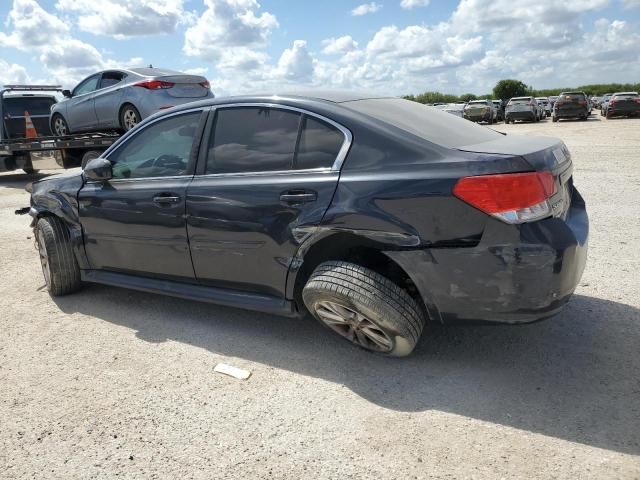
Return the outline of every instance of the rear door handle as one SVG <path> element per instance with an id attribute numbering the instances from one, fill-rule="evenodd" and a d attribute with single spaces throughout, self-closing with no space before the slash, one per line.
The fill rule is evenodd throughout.
<path id="1" fill-rule="evenodd" d="M 169 203 L 178 203 L 181 199 L 181 197 L 173 194 L 160 194 L 158 195 L 153 197 L 153 201 L 156 203 L 162 204 Z"/>
<path id="2" fill-rule="evenodd" d="M 281 194 L 279 199 L 283 202 L 288 203 L 301 203 L 312 202 L 317 200 L 317 193 L 310 191 L 289 191 Z"/>

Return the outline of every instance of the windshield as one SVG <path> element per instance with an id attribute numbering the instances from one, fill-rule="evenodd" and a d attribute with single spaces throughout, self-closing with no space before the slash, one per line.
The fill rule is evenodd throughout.
<path id="1" fill-rule="evenodd" d="M 528 104 L 532 101 L 531 100 L 530 98 L 514 98 L 509 101 L 509 105 L 521 105 Z"/>
<path id="2" fill-rule="evenodd" d="M 626 93 L 622 94 L 616 94 L 613 98 L 616 100 L 634 100 L 639 98 L 638 94 L 630 93 Z"/>
<path id="3" fill-rule="evenodd" d="M 570 92 L 566 93 L 562 93 L 560 96 L 561 99 L 565 101 L 571 101 L 576 102 L 585 100 L 585 98 L 584 94 L 580 93 L 575 93 Z"/>
<path id="4" fill-rule="evenodd" d="M 50 107 L 55 103 L 55 99 L 48 97 L 5 97 L 3 100 L 3 107 L 4 115 L 15 116 L 23 116 L 25 111 L 28 111 L 30 115 L 50 115 Z"/>
<path id="5" fill-rule="evenodd" d="M 478 105 L 485 105 L 488 103 L 484 100 L 475 100 L 477 101 L 473 101 L 469 102 L 469 105 L 473 105 L 471 104 Z"/>
<path id="6" fill-rule="evenodd" d="M 396 127 L 433 143 L 452 148 L 495 140 L 503 135 L 464 119 L 412 101 L 395 98 L 383 98 L 360 100 L 342 103 L 343 106 Z"/>

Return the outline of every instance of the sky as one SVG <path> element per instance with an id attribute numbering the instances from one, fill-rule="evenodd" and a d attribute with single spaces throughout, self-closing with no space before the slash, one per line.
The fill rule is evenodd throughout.
<path id="1" fill-rule="evenodd" d="M 356 90 L 396 95 L 438 90 L 447 93 L 488 93 L 501 78 L 516 78 L 535 88 L 568 87 L 591 83 L 640 82 L 640 0 L 378 0 L 370 2 L 359 0 L 35 0 L 0 0 L 0 83 L 58 83 L 70 88 L 87 75 L 109 68 L 153 65 L 207 76 L 217 96 L 255 92 L 275 92 L 299 87 Z"/>

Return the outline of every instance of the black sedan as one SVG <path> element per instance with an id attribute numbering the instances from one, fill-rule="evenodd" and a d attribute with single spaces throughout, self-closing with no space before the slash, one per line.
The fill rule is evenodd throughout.
<path id="1" fill-rule="evenodd" d="M 583 199 L 573 185 L 571 155 L 560 139 L 507 136 L 406 99 L 317 92 L 308 95 L 248 96 L 190 103 L 150 117 L 87 165 L 82 173 L 34 182 L 30 208 L 45 279 L 52 296 L 75 292 L 83 282 L 94 282 L 285 315 L 302 315 L 307 311 L 332 330 L 365 349 L 399 357 L 414 350 L 426 322 L 443 322 L 453 317 L 513 323 L 534 321 L 558 313 L 579 282 L 586 260 L 588 220 Z"/>

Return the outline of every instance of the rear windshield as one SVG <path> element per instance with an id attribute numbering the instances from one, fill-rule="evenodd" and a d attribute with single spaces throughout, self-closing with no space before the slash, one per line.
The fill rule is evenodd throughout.
<path id="1" fill-rule="evenodd" d="M 638 98 L 639 98 L 638 94 L 628 93 L 630 94 L 617 94 L 613 97 L 617 100 L 634 100 Z"/>
<path id="2" fill-rule="evenodd" d="M 367 99 L 342 103 L 342 105 L 355 111 L 374 118 L 413 134 L 430 142 L 447 147 L 452 148 L 495 140 L 503 136 L 492 130 L 439 110 L 425 106 L 419 103 L 403 99 L 393 98 L 380 98 L 378 99 Z"/>
<path id="3" fill-rule="evenodd" d="M 530 98 L 514 98 L 509 101 L 510 106 L 511 105 L 516 104 L 528 104 L 532 101 L 531 100 Z"/>
<path id="4" fill-rule="evenodd" d="M 50 115 L 50 108 L 55 102 L 54 98 L 42 97 L 5 97 L 3 100 L 3 109 L 4 115 L 19 116 L 23 116 L 25 111 L 28 111 L 30 115 Z"/>
<path id="5" fill-rule="evenodd" d="M 575 101 L 575 102 L 579 101 L 583 101 L 586 99 L 585 98 L 584 94 L 580 93 L 574 93 L 571 92 L 567 93 L 562 93 L 560 96 L 561 99 L 567 101 Z"/>
<path id="6" fill-rule="evenodd" d="M 488 103 L 484 100 L 475 100 L 477 101 L 472 101 L 468 103 L 470 104 L 481 104 L 485 105 Z"/>

